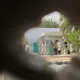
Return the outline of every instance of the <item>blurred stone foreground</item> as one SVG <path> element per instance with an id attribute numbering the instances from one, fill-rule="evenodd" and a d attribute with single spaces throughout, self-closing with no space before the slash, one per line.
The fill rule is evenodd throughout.
<path id="1" fill-rule="evenodd" d="M 22 79 L 21 79 L 8 72 L 4 72 L 0 74 L 0 80 L 24 80 Z M 56 70 L 57 72 L 62 69 L 69 64 L 64 64 L 64 63 L 59 65 L 55 63 L 50 63 L 49 66 L 50 68 Z M 37 55 L 39 54 L 33 53 L 31 54 Z M 48 56 L 50 55 L 46 55 L 46 59 Z M 42 56 L 43 58 L 45 57 L 43 56 Z M 53 56 L 52 55 L 52 57 L 53 57 Z M 50 60 L 50 59 L 49 58 L 49 60 Z M 56 60 L 57 60 L 57 59 L 56 58 Z M 52 62 L 52 61 L 51 60 L 51 62 Z"/>
<path id="2" fill-rule="evenodd" d="M 0 74 L 0 80 L 23 80 L 21 79 L 20 79 L 17 77 L 9 73 L 4 73 L 4 72 Z M 58 65 L 56 64 L 51 64 L 50 67 L 51 68 L 56 70 L 57 71 L 61 70 L 63 67 L 67 66 L 67 64 Z"/>
<path id="3" fill-rule="evenodd" d="M 22 79 L 21 79 L 9 73 L 4 73 L 4 72 L 0 74 L 0 80 L 24 80 Z"/>

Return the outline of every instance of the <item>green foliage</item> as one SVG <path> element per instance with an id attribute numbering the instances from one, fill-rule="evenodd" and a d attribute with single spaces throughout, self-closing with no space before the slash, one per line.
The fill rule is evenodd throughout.
<path id="1" fill-rule="evenodd" d="M 73 32 L 72 33 L 73 26 L 67 18 L 63 15 L 61 15 L 60 22 L 61 20 L 61 24 L 60 28 L 62 32 L 64 35 L 64 36 L 68 42 L 73 44 L 73 48 L 75 52 L 79 52 L 80 42 L 80 30 L 77 30 L 75 27 Z M 65 35 L 66 35 L 66 36 L 65 37 Z"/>
<path id="2" fill-rule="evenodd" d="M 80 45 L 80 30 L 75 30 L 69 34 L 68 37 L 68 41 L 75 45 L 79 47 Z"/>
<path id="3" fill-rule="evenodd" d="M 63 15 L 62 14 L 60 18 L 61 26 L 60 27 L 62 32 L 67 34 L 67 33 L 71 32 L 71 31 L 73 27 L 73 25 L 71 25 L 68 19 Z"/>
<path id="4" fill-rule="evenodd" d="M 46 20 L 42 21 L 42 22 L 39 27 L 46 28 L 59 28 L 59 24 L 55 21 L 54 22 L 51 18 L 51 20 Z"/>

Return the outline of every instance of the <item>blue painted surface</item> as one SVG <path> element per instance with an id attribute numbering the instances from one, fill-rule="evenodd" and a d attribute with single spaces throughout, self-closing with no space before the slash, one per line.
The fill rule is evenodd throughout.
<path id="1" fill-rule="evenodd" d="M 33 51 L 34 53 L 38 53 L 38 44 L 37 43 L 33 43 Z"/>

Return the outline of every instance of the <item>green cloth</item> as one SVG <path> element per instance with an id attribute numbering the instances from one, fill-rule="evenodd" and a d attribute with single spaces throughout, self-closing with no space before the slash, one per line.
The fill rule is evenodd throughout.
<path id="1" fill-rule="evenodd" d="M 57 49 L 58 48 L 53 48 L 53 51 L 56 51 Z"/>
<path id="2" fill-rule="evenodd" d="M 48 54 L 53 54 L 53 46 L 50 46 L 48 49 Z"/>

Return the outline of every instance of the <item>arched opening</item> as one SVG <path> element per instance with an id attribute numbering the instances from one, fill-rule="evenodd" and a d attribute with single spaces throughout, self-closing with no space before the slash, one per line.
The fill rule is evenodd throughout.
<path id="1" fill-rule="evenodd" d="M 74 26 L 70 24 L 69 20 L 62 14 L 56 11 L 54 12 L 53 12 L 47 15 L 42 18 L 41 23 L 39 26 L 37 26 L 34 28 L 29 29 L 26 33 L 25 31 L 25 36 L 27 40 L 26 39 L 25 50 L 28 51 L 30 53 L 35 54 L 39 54 L 41 56 L 45 55 L 47 56 L 51 54 L 53 54 L 50 56 L 54 56 L 55 55 L 55 51 L 52 50 L 52 51 L 49 49 L 49 46 L 48 47 L 46 46 L 44 48 L 43 47 L 43 43 L 45 43 L 45 45 L 46 45 L 46 41 L 50 41 L 49 42 L 51 41 L 53 43 L 57 40 L 62 42 L 63 46 L 61 47 L 63 47 L 60 54 L 59 55 L 57 50 L 57 55 L 61 57 L 61 55 L 67 56 L 65 57 L 67 58 L 63 58 L 65 59 L 61 61 L 65 61 L 64 64 L 66 61 L 70 60 L 71 53 L 72 55 L 73 53 L 74 52 L 70 52 L 70 46 L 68 46 L 68 48 L 64 49 L 64 46 L 67 45 L 63 43 L 67 40 L 68 41 L 67 37 L 68 37 L 67 35 L 72 32 L 72 31 L 74 27 Z M 52 58 L 51 61 L 49 57 L 49 60 L 47 57 L 48 61 L 50 61 L 54 62 L 54 61 Z M 55 63 L 57 59 L 56 57 L 55 61 Z M 47 45 L 51 45 L 49 44 Z M 52 47 L 54 47 L 53 45 Z"/>
<path id="2" fill-rule="evenodd" d="M 8 34 L 12 34 L 12 36 L 10 35 L 11 37 L 10 39 L 11 39 L 11 42 L 13 42 L 14 45 L 13 49 L 12 49 L 13 51 L 10 50 L 11 48 L 10 47 L 12 47 L 12 46 L 9 46 L 9 49 L 6 47 L 7 49 L 4 50 L 5 53 L 5 50 L 8 51 L 6 53 L 8 53 L 9 52 L 9 53 L 15 53 L 15 57 L 16 59 L 11 62 L 11 64 L 13 64 L 13 61 L 20 63 L 22 62 L 22 63 L 25 63 L 26 60 L 24 62 L 23 59 L 25 58 L 21 56 L 18 56 L 16 57 L 17 53 L 19 53 L 19 52 L 22 51 L 21 53 L 24 52 L 23 50 L 20 50 L 22 47 L 20 43 L 15 46 L 15 44 L 14 43 L 18 42 L 18 40 L 16 41 L 16 39 L 14 39 L 14 38 L 17 38 L 18 37 L 19 40 L 19 36 L 15 37 L 16 36 L 16 34 L 14 34 L 14 33 L 17 33 L 17 31 L 16 32 L 14 32 L 15 30 L 18 30 L 20 27 L 14 27 L 16 25 L 16 23 L 21 24 L 26 22 L 26 18 L 27 18 L 27 23 L 32 23 L 33 22 L 33 23 L 37 21 L 39 16 L 42 16 L 43 14 L 46 14 L 46 11 L 48 13 L 55 10 L 60 10 L 61 11 L 62 10 L 63 12 L 66 12 L 68 16 L 72 18 L 71 20 L 73 20 L 74 18 L 75 22 L 78 22 L 79 24 L 80 18 L 77 17 L 80 17 L 80 15 L 79 14 L 80 12 L 79 12 L 79 4 L 76 3 L 79 3 L 79 1 L 76 1 L 74 0 L 74 1 L 65 1 L 65 0 L 62 0 L 62 1 L 57 1 L 57 0 L 54 1 L 52 0 L 51 1 L 48 1 L 46 0 L 46 1 L 44 0 L 44 1 L 37 1 L 36 0 L 32 2 L 31 0 L 30 3 L 29 2 L 25 3 L 25 5 L 27 5 L 27 7 L 26 6 L 17 6 L 18 4 L 15 4 L 16 7 L 15 8 L 12 6 L 7 7 L 7 6 L 3 7 L 4 9 L 1 9 L 1 21 L 3 22 L 1 24 L 5 24 L 8 28 L 5 27 L 5 31 L 6 31 L 5 33 L 5 35 L 7 35 L 8 38 Z M 17 74 L 16 74 L 16 70 L 13 68 L 13 65 L 12 68 L 11 67 L 9 67 L 9 65 L 7 67 L 5 66 L 7 69 L 11 71 L 11 69 L 13 68 L 14 69 L 13 71 L 15 74 L 20 76 L 26 79 L 26 74 L 30 76 L 29 74 L 27 74 L 26 67 L 28 67 L 28 65 L 27 66 L 24 64 L 24 66 L 23 65 L 20 65 L 18 64 L 19 67 L 19 70 L 18 67 L 14 64 L 16 66 L 15 68 L 17 67 Z M 71 35 L 68 34 L 69 35 L 69 37 L 70 38 L 69 41 L 71 41 L 73 37 L 71 38 L 72 35 L 74 36 L 73 34 L 75 34 L 75 33 L 79 35 L 79 31 L 77 32 L 75 31 Z M 12 58 L 9 55 L 6 60 L 9 62 L 10 62 L 10 58 L 11 60 L 14 58 Z M 21 62 L 18 62 L 18 59 L 19 59 L 19 61 L 22 59 L 22 61 Z M 1 31 L 1 37 L 3 32 L 4 33 L 4 32 Z M 80 37 L 79 36 L 77 36 L 78 39 L 80 39 Z M 5 40 L 5 42 L 9 42 L 9 40 L 7 41 Z M 22 71 L 23 72 L 22 74 L 19 71 Z M 13 27 L 11 28 L 11 25 L 13 25 Z M 8 31 L 6 31 L 6 29 L 8 29 Z M 6 34 L 6 32 L 8 32 L 8 34 Z M 5 43 L 1 43 L 1 45 Z M 63 32 L 66 33 L 67 31 Z M 31 60 L 33 59 L 30 57 Z M 33 73 L 34 76 L 35 72 Z M 75 17 L 75 15 L 78 15 Z M 14 33 L 12 33 L 12 31 L 13 31 Z M 79 43 L 79 40 L 78 40 L 78 43 Z M 43 78 L 43 76 L 40 77 Z M 12 36 L 14 37 L 13 39 Z M 15 2 L 13 4 L 14 5 Z M 37 4 L 35 4 L 37 2 Z M 27 16 L 25 16 L 26 14 Z M 11 32 L 10 30 L 12 30 Z M 9 44 L 7 43 L 7 45 Z M 18 47 L 16 47 L 17 45 Z M 20 59 L 20 57 L 22 58 Z M 23 68 L 22 70 L 21 68 Z M 31 79 L 30 77 L 29 79 Z M 22 5 L 22 2 L 21 2 Z M 43 12 L 43 13 L 40 12 Z M 64 31 L 64 28 L 63 31 Z M 25 43 L 22 43 L 25 44 Z M 1 55 L 1 56 L 4 57 Z M 14 57 L 13 55 L 12 56 Z M 33 57 L 36 58 L 36 57 Z M 28 58 L 27 61 L 28 61 Z M 24 4 L 24 2 L 23 3 Z M 68 3 L 70 3 L 68 4 Z M 50 8 L 52 8 L 50 9 Z M 7 12 L 7 11 L 9 11 Z M 32 14 L 32 13 L 34 13 Z M 40 15 L 40 14 L 42 14 Z M 14 31 L 13 30 L 14 29 Z M 65 35 L 65 36 L 67 36 Z M 6 38 L 6 36 L 5 37 Z M 3 65 L 4 66 L 4 64 Z M 30 70 L 30 71 L 32 71 Z M 27 77 L 29 77 L 27 76 Z M 36 76 L 36 77 L 38 77 Z M 8 2 L 8 1 L 7 1 Z M 6 3 L 7 4 L 7 3 Z M 76 4 L 77 4 L 77 5 Z M 30 8 L 31 7 L 31 8 Z M 4 14 L 3 14 L 4 13 Z M 66 15 L 66 14 L 65 14 Z M 70 16 L 69 15 L 70 15 Z M 40 18 L 39 18 L 40 19 Z M 21 19 L 21 20 L 20 19 Z M 76 20 L 75 19 L 76 19 Z M 20 20 L 20 21 L 19 20 Z M 13 24 L 14 24 L 14 25 Z M 2 25 L 3 26 L 3 25 Z M 67 25 L 68 26 L 68 25 Z M 9 26 L 9 27 L 8 26 Z M 15 29 L 14 28 L 15 28 Z M 21 28 L 22 29 L 22 28 Z M 74 30 L 74 29 L 73 29 Z M 1 40 L 2 41 L 2 40 Z M 25 41 L 24 41 L 25 42 Z M 74 41 L 73 41 L 74 42 Z M 6 44 L 5 44 L 6 45 Z M 16 48 L 15 48 L 16 47 Z M 3 51 L 3 50 L 2 50 Z M 19 51 L 20 50 L 20 51 Z M 10 51 L 10 52 L 9 52 Z M 29 56 L 28 56 L 29 57 Z M 3 61 L 2 61 L 3 62 Z M 22 61 L 23 61 L 23 62 Z M 36 63 L 36 62 L 35 62 Z M 34 64 L 34 63 L 33 63 Z M 61 63 L 60 63 L 61 64 Z M 25 67 L 24 67 L 25 66 Z M 8 67 L 8 68 L 7 67 Z M 32 72 L 31 72 L 32 73 Z M 43 72 L 44 73 L 44 72 Z M 47 77 L 47 76 L 46 76 Z M 50 77 L 49 77 L 50 78 Z M 47 79 L 47 78 L 46 79 Z"/>

